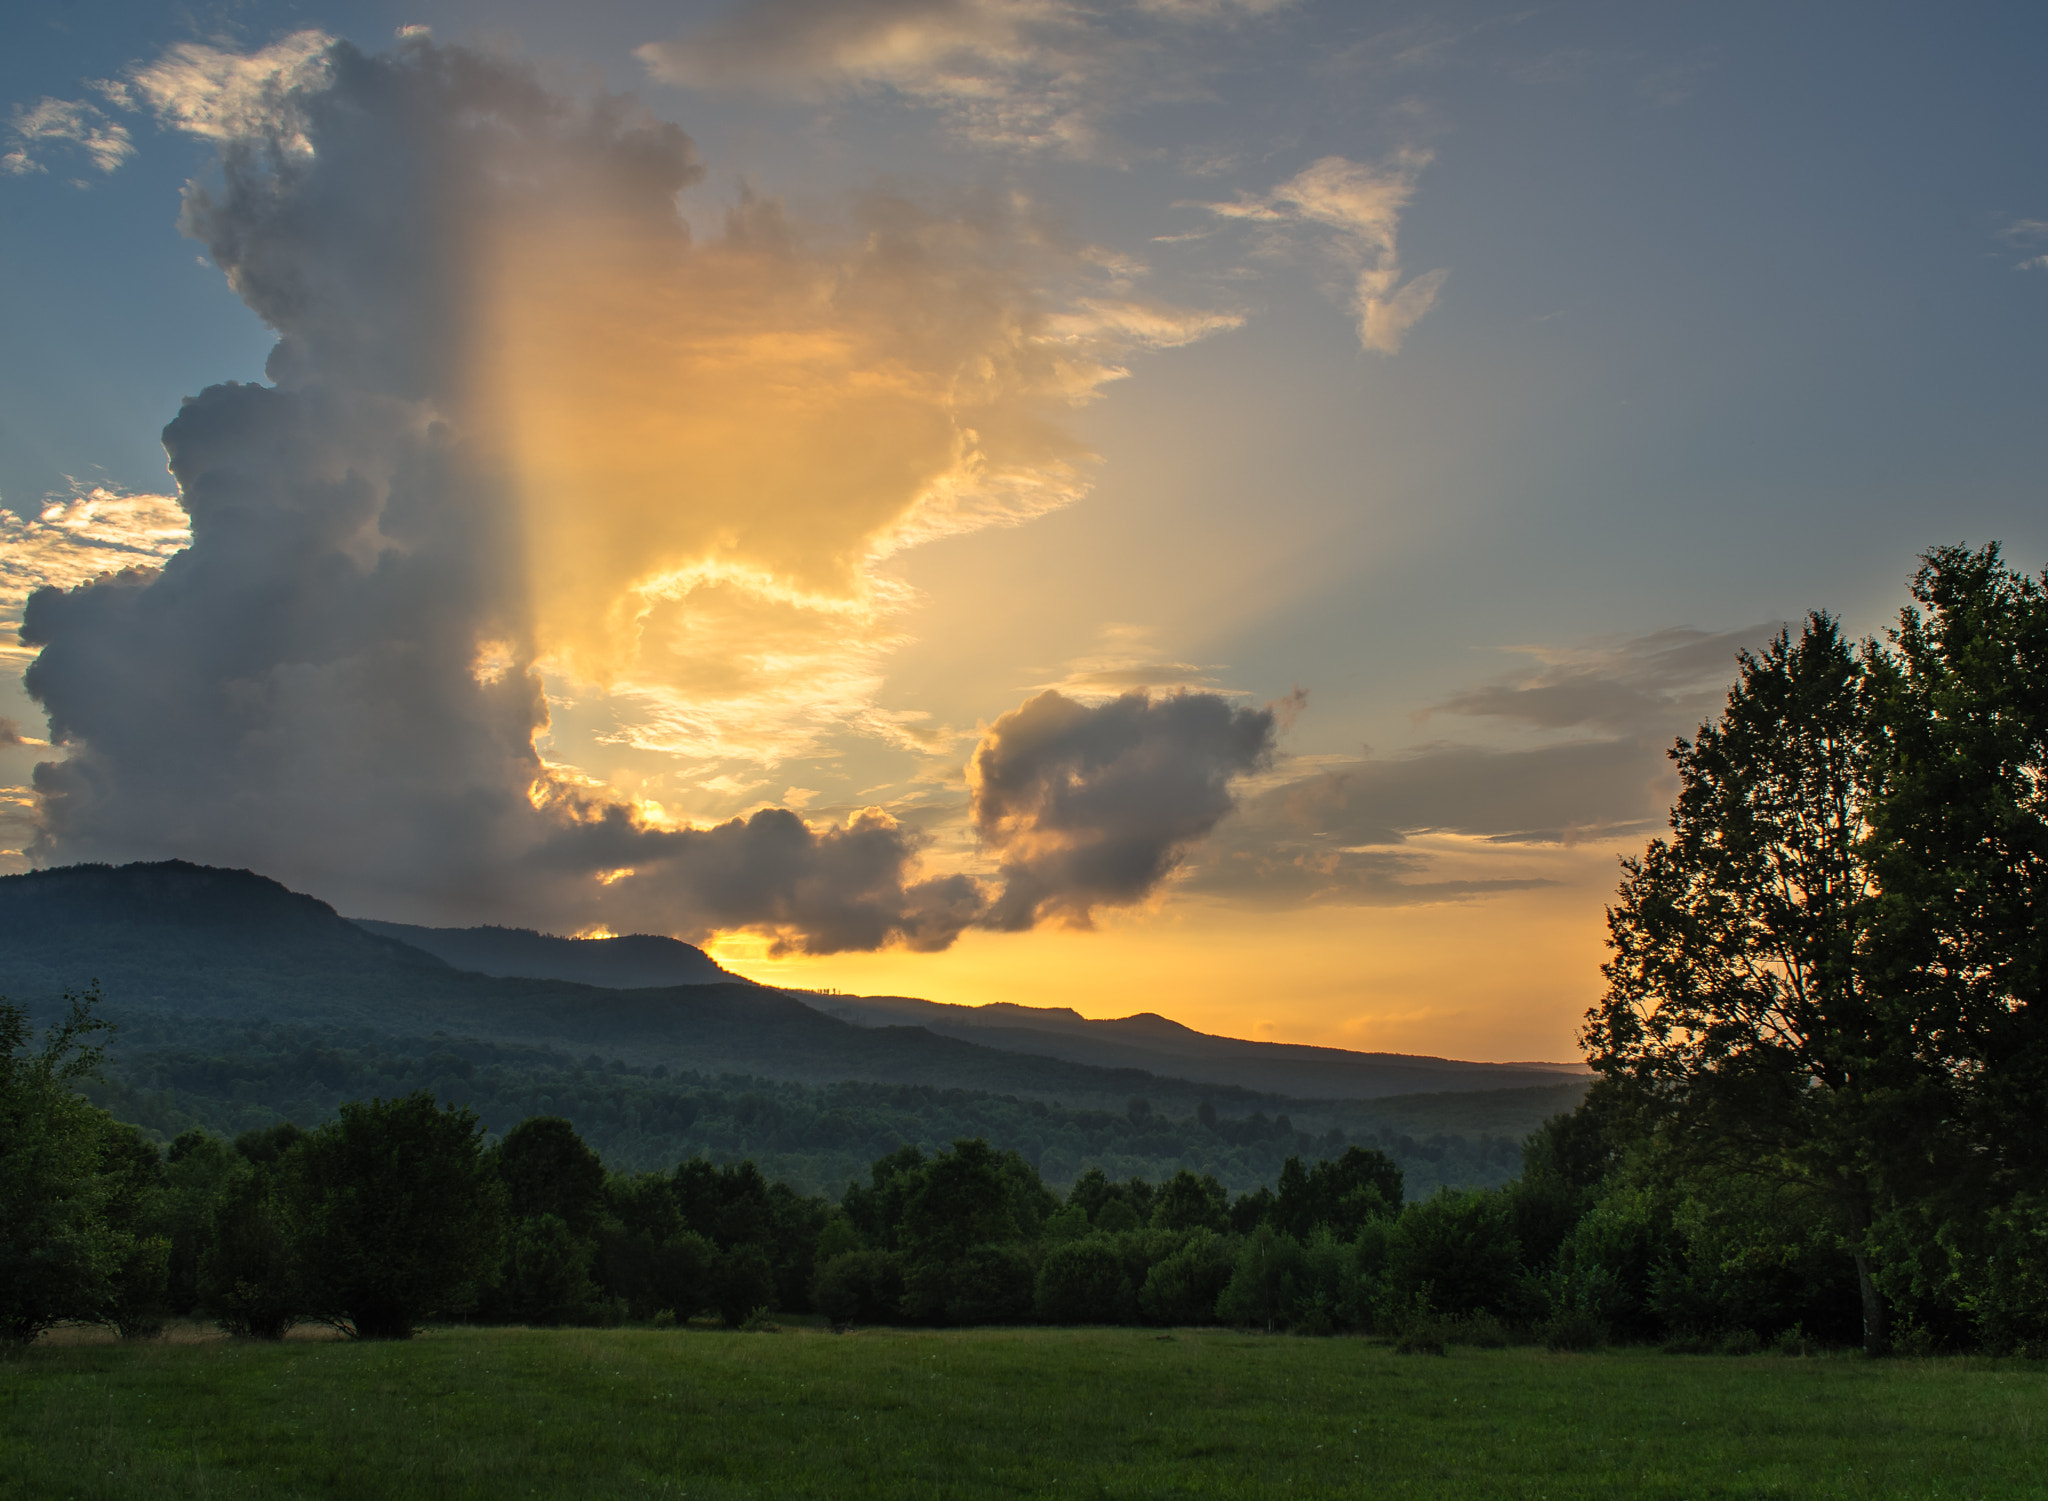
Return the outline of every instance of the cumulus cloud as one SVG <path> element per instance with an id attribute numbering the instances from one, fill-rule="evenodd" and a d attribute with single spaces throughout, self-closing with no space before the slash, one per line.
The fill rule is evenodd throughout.
<path id="1" fill-rule="evenodd" d="M 1363 347 L 1388 354 L 1397 353 L 1410 330 L 1432 309 L 1450 272 L 1442 267 L 1403 281 L 1397 242 L 1399 220 L 1413 197 L 1419 175 L 1432 158 L 1427 151 L 1404 149 L 1376 165 L 1328 155 L 1264 195 L 1205 205 L 1213 214 L 1279 231 L 1309 227 L 1328 232 L 1328 248 L 1348 274 L 1347 296 Z"/>
<path id="2" fill-rule="evenodd" d="M 89 102 L 44 97 L 32 105 L 18 105 L 12 110 L 8 126 L 9 148 L 0 158 L 0 170 L 16 176 L 47 172 L 46 164 L 40 158 L 52 144 L 64 144 L 82 151 L 93 167 L 104 174 L 113 172 L 135 153 L 130 131 Z"/>
<path id="3" fill-rule="evenodd" d="M 662 81 L 704 88 L 743 87 L 814 96 L 875 89 L 942 112 L 955 133 L 986 145 L 1087 155 L 1099 152 L 1107 119 L 1141 101 L 1190 93 L 1202 70 L 1176 43 L 1193 33 L 1221 31 L 1284 8 L 1291 0 L 927 0 L 745 0 L 709 26 L 639 48 L 640 59 Z"/>
<path id="4" fill-rule="evenodd" d="M 1274 750 L 1275 723 L 1272 711 L 1236 707 L 1216 693 L 1178 693 L 1156 698 L 1139 690 L 1091 707 L 1050 689 L 996 720 L 978 744 L 968 770 L 975 827 L 985 846 L 999 858 L 1001 889 L 984 920 L 988 926 L 1015 930 L 1049 919 L 1086 928 L 1096 907 L 1134 904 L 1150 895 L 1235 806 L 1232 782 L 1264 765 Z"/>
<path id="5" fill-rule="evenodd" d="M 905 593 L 878 570 L 885 559 L 932 537 L 1027 519 L 1080 494 L 1082 454 L 1059 425 L 1139 348 L 1183 342 L 1199 320 L 1130 295 L 1128 274 L 1056 242 L 1016 200 L 944 211 L 870 194 L 840 231 L 792 225 L 772 201 L 743 201 L 706 235 L 677 217 L 677 193 L 703 174 L 689 138 L 622 99 L 565 97 L 523 65 L 413 35 L 382 56 L 307 33 L 251 55 L 190 44 L 128 75 L 126 97 L 220 148 L 219 181 L 187 188 L 184 224 L 278 337 L 263 385 L 217 385 L 187 400 L 163 436 L 179 498 L 86 496 L 2 538 L 13 575 L 47 584 L 25 600 L 20 639 L 39 652 L 26 677 L 67 757 L 37 766 L 37 860 L 181 857 L 257 868 L 358 911 L 430 920 L 653 928 L 693 936 L 751 927 L 788 950 L 942 946 L 984 910 L 972 877 L 927 869 L 927 836 L 875 809 L 812 825 L 785 809 L 699 830 L 544 757 L 552 685 L 629 707 L 620 738 L 723 763 L 730 784 L 842 727 L 917 744 L 915 721 L 875 705 L 876 661 L 896 640 Z M 65 519 L 96 505 L 97 529 Z"/>

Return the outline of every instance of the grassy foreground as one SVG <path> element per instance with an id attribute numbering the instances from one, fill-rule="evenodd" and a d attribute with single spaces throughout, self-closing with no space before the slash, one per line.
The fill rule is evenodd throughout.
<path id="1" fill-rule="evenodd" d="M 2048 1374 L 2028 1364 L 1949 1360 L 1917 1362 L 1454 1350 L 1448 1358 L 1404 1357 L 1365 1341 L 1257 1337 L 1217 1331 L 1063 1330 L 740 1334 L 708 1332 L 442 1330 L 405 1345 L 283 1344 L 38 1345 L 0 1359 L 0 1494 L 57 1497 L 616 1497 L 1345 1496 L 1492 1497 L 2034 1497 L 2048 1492 Z"/>

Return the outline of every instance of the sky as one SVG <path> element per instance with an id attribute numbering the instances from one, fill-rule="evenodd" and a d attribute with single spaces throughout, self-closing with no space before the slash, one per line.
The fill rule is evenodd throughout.
<path id="1" fill-rule="evenodd" d="M 0 869 L 169 857 L 259 870 L 357 917 L 682 936 L 748 976 L 795 987 L 1160 1014 L 1233 1035 L 1491 1060 L 1568 1058 L 1599 978 L 1616 863 L 1662 828 L 1671 742 L 1715 712 L 1745 650 L 1816 608 L 1881 634 L 1924 548 L 1995 540 L 2026 570 L 2048 563 L 2048 365 L 2048 16 L 2018 5 L 1325 3 L 1321 0 L 718 0 L 714 3 L 24 0 L 0 68 Z"/>

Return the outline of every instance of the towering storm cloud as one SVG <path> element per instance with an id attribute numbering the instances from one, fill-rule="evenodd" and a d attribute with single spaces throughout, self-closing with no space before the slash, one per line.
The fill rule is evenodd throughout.
<path id="1" fill-rule="evenodd" d="M 250 56 L 187 46 L 127 80 L 124 98 L 220 146 L 219 183 L 188 189 L 184 224 L 278 337 L 265 385 L 217 385 L 188 400 L 163 435 L 192 542 L 166 561 L 31 595 L 21 639 L 41 651 L 26 678 L 67 757 L 37 766 L 39 861 L 176 857 L 255 867 L 358 911 L 560 927 L 637 926 L 696 936 L 750 927 L 790 950 L 944 946 L 987 913 L 984 887 L 969 874 L 925 869 L 926 836 L 875 808 L 816 826 L 781 808 L 696 829 L 544 755 L 552 706 L 589 691 L 628 708 L 615 737 L 681 757 L 772 765 L 834 728 L 903 736 L 873 696 L 903 593 L 876 565 L 921 540 L 1041 514 L 1083 490 L 1059 414 L 1120 373 L 1119 352 L 1185 341 L 1231 321 L 1140 303 L 1008 199 L 940 215 L 901 198 L 869 196 L 841 233 L 807 234 L 767 201 L 743 200 L 704 238 L 678 214 L 678 195 L 703 175 L 689 137 L 618 98 L 565 98 L 522 65 L 412 35 L 385 56 L 304 34 Z M 1061 875 L 1042 848 L 996 815 L 986 829 L 1006 863 L 1002 925 L 1139 890 L 1227 803 L 1160 825 L 1167 844 L 1120 873 Z M 1026 899 L 1010 864 L 1053 894 Z"/>

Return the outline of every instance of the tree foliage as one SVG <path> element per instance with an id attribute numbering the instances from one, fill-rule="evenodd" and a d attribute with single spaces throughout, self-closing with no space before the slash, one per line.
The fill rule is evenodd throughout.
<path id="1" fill-rule="evenodd" d="M 118 1227 L 115 1217 L 120 1183 L 103 1169 L 103 1156 L 121 1147 L 111 1120 L 76 1095 L 74 1082 L 97 1067 L 101 1049 L 90 1040 L 107 1028 L 93 1013 L 97 990 L 66 995 L 67 1013 L 35 1049 L 26 1008 L 0 999 L 0 1339 L 26 1342 L 62 1320 L 102 1321 L 116 1312 L 123 1266 L 135 1253 L 134 1236 Z"/>
<path id="2" fill-rule="evenodd" d="M 362 1338 L 408 1338 L 429 1315 L 460 1313 L 473 1306 L 501 1263 L 505 1190 L 484 1159 L 477 1120 L 467 1109 L 441 1108 L 424 1092 L 403 1099 L 345 1105 L 336 1120 L 309 1134 L 284 1157 L 282 1204 L 311 1312 L 344 1326 Z"/>
<path id="3" fill-rule="evenodd" d="M 1609 988 L 1583 1033 L 1589 1058 L 1687 1166 L 1743 1171 L 1797 1186 L 1826 1204 L 1855 1269 L 1866 1349 L 1877 1354 L 1888 1346 L 1886 1287 L 1927 1298 L 1945 1277 L 1959 1288 L 1997 1263 L 1997 1227 L 2026 1217 L 1993 1212 L 2048 1184 L 2048 1025 L 2038 1004 L 2048 935 L 2048 592 L 2006 567 L 1996 547 L 1930 551 L 1891 640 L 1852 648 L 1826 614 L 1742 659 L 1723 714 L 1672 751 L 1681 784 L 1669 835 L 1629 862 L 1610 919 Z"/>

